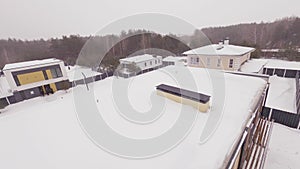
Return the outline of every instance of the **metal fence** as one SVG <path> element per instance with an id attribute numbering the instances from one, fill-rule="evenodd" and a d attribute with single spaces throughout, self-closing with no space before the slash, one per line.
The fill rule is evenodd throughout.
<path id="1" fill-rule="evenodd" d="M 83 76 L 83 78 L 81 79 L 70 82 L 71 86 L 70 84 L 70 87 L 74 87 L 78 85 L 84 85 L 97 81 L 104 80 L 105 78 L 113 76 L 114 72 L 112 71 L 108 71 L 110 72 L 105 72 L 99 75 L 89 77 L 85 77 L 84 73 Z"/>
<path id="2" fill-rule="evenodd" d="M 300 117 L 299 114 L 296 114 L 280 110 L 270 108 L 266 107 L 265 106 L 261 114 L 264 117 L 268 118 L 270 120 L 274 120 L 274 122 L 285 125 L 292 128 L 299 128 Z"/>
<path id="3" fill-rule="evenodd" d="M 297 72 L 295 80 L 296 84 L 296 102 L 297 114 L 300 115 L 300 92 L 299 79 L 299 75 L 300 77 L 299 72 Z"/>

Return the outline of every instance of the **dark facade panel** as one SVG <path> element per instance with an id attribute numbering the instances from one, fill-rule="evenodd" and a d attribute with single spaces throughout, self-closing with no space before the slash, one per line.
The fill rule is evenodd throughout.
<path id="1" fill-rule="evenodd" d="M 15 100 L 15 96 L 9 96 L 8 99 L 11 105 L 12 104 L 17 103 L 16 98 Z"/>
<path id="2" fill-rule="evenodd" d="M 79 79 L 81 80 L 77 80 L 75 81 L 76 85 L 85 84 L 83 79 Z"/>
<path id="3" fill-rule="evenodd" d="M 2 109 L 9 105 L 9 104 L 6 99 L 7 98 L 0 98 L 0 109 Z"/>
<path id="4" fill-rule="evenodd" d="M 38 87 L 29 89 L 23 91 L 25 98 L 23 99 L 29 99 L 37 97 L 42 96 L 42 94 L 39 88 Z"/>
<path id="5" fill-rule="evenodd" d="M 63 81 L 55 83 L 57 90 L 66 90 L 72 87 L 72 83 L 66 80 L 67 81 Z"/>
<path id="6" fill-rule="evenodd" d="M 262 116 L 268 118 L 270 113 L 270 111 L 271 109 L 267 107 L 263 107 L 263 111 L 261 113 Z"/>
<path id="7" fill-rule="evenodd" d="M 90 83 L 94 82 L 94 81 L 93 77 L 90 77 L 85 79 L 85 83 L 89 84 Z"/>
<path id="8" fill-rule="evenodd" d="M 46 70 L 49 70 L 50 68 L 53 78 L 63 77 L 62 76 L 60 65 L 51 65 L 53 66 L 48 66 L 37 68 L 29 69 L 18 71 L 12 72 L 12 75 L 14 79 L 17 86 L 20 86 L 21 85 L 17 76 L 21 74 L 23 74 L 35 72 L 42 71 L 44 75 L 45 80 L 47 80 L 49 78 L 46 73 Z M 59 75 L 53 76 L 52 70 L 55 70 L 61 73 Z"/>
<path id="9" fill-rule="evenodd" d="M 274 119 L 275 122 L 288 126 L 288 127 L 297 128 L 299 123 L 300 117 L 299 115 L 286 112 L 279 110 L 274 109 L 273 108 L 272 113 L 271 119 Z"/>
<path id="10" fill-rule="evenodd" d="M 210 99 L 210 96 L 209 96 L 199 93 L 187 90 L 178 88 L 176 87 L 163 84 L 159 85 L 155 88 L 158 90 L 168 93 L 185 98 L 199 102 L 203 103 L 207 103 Z"/>
<path id="11" fill-rule="evenodd" d="M 108 71 L 110 72 L 107 72 L 108 77 L 113 76 L 114 72 L 112 71 Z"/>
<path id="12" fill-rule="evenodd" d="M 14 92 L 13 94 L 15 101 L 15 102 L 19 102 L 25 100 L 25 96 L 23 92 L 24 91 L 19 91 L 21 92 Z"/>
<path id="13" fill-rule="evenodd" d="M 32 68 L 24 70 L 17 71 L 13 72 L 12 73 L 13 76 L 16 75 L 30 73 L 40 71 L 51 69 L 54 69 L 59 68 L 60 70 L 60 65 L 51 65 L 53 66 L 48 66 L 36 68 Z"/>
<path id="14" fill-rule="evenodd" d="M 103 80 L 101 78 L 101 75 L 96 75 L 95 77 L 95 81 Z"/>
<path id="15" fill-rule="evenodd" d="M 102 75 L 101 73 L 101 79 L 104 79 L 109 76 L 108 75 L 107 73 L 103 73 Z"/>

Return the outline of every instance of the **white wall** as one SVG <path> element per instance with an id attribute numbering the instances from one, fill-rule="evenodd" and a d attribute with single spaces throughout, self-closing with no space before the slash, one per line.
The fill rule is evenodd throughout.
<path id="1" fill-rule="evenodd" d="M 216 69 L 230 70 L 235 71 L 239 69 L 240 69 L 241 65 L 245 62 L 250 58 L 250 53 L 248 53 L 242 56 L 217 56 L 199 55 L 188 55 L 188 66 L 197 67 L 207 68 Z M 230 59 L 233 59 L 232 69 L 230 66 L 229 68 Z M 199 62 L 197 62 L 196 58 L 199 58 Z M 217 63 L 220 62 L 220 64 Z"/>
<path id="2" fill-rule="evenodd" d="M 155 68 L 162 65 L 162 58 L 160 57 L 154 57 L 153 59 L 149 60 L 136 63 L 137 66 L 141 68 L 141 70 L 147 70 L 145 69 Z M 155 62 L 156 60 L 156 64 Z"/>

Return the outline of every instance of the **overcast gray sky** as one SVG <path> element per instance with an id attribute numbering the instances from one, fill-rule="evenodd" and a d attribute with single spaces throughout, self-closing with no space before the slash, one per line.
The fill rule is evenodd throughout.
<path id="1" fill-rule="evenodd" d="M 148 12 L 155 13 L 161 13 L 176 16 L 190 23 L 199 28 L 214 26 L 220 26 L 251 22 L 269 21 L 288 16 L 300 16 L 300 1 L 298 0 L 213 0 L 182 0 L 178 1 L 172 0 L 121 0 L 117 1 L 113 0 L 81 0 L 83 1 L 69 0 L 0 0 L 0 39 L 5 39 L 9 37 L 13 38 L 32 39 L 59 37 L 63 35 L 77 34 L 84 35 L 92 35 L 105 26 L 118 19 L 131 15 Z"/>

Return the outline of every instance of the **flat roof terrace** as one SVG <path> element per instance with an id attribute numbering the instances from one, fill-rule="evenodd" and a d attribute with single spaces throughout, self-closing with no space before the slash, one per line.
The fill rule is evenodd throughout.
<path id="1" fill-rule="evenodd" d="M 155 94 L 157 85 L 164 84 L 177 87 L 176 82 L 167 72 L 172 73 L 177 76 L 183 76 L 182 72 L 184 69 L 189 71 L 197 86 L 197 91 L 184 84 L 181 88 L 210 96 L 210 101 L 213 106 L 215 100 L 219 93 L 214 92 L 206 69 L 169 66 L 157 70 L 127 79 L 111 77 L 89 84 L 91 90 L 88 92 L 85 85 L 76 86 L 67 92 L 61 91 L 49 96 L 36 98 L 8 106 L 0 116 L 0 163 L 3 168 L 26 168 L 37 169 L 70 168 L 74 169 L 91 168 L 103 168 L 118 169 L 122 168 L 139 169 L 193 169 L 197 168 L 214 169 L 222 167 L 233 147 L 238 140 L 251 113 L 253 108 L 257 104 L 256 100 L 260 98 L 266 85 L 265 81 L 259 78 L 239 76 L 225 73 L 223 77 L 225 81 L 224 91 L 227 95 L 222 107 L 215 106 L 210 108 L 209 113 L 201 113 L 192 107 L 169 100 Z M 188 115 L 195 112 L 198 116 L 189 132 L 180 144 L 165 154 L 151 158 L 135 160 L 123 158 L 113 155 L 96 146 L 87 136 L 78 120 L 74 103 L 74 94 L 76 90 L 93 93 L 93 100 L 97 106 L 99 113 L 112 130 L 125 136 L 138 139 L 155 138 L 170 130 L 177 121 L 181 114 Z M 145 125 L 140 125 L 129 121 L 120 116 L 120 111 L 116 106 L 113 96 L 123 97 L 112 88 L 116 82 L 130 82 L 127 90 L 129 103 L 136 110 L 143 114 L 147 114 L 153 103 L 164 101 L 164 112 L 155 122 Z M 220 108 L 223 112 L 222 118 L 210 138 L 204 143 L 200 145 L 200 138 L 205 129 L 206 124 L 210 116 L 217 114 Z M 89 104 L 90 98 L 86 100 L 84 95 L 80 95 L 83 99 L 83 105 Z M 188 111 L 180 113 L 183 106 Z M 103 133 L 103 137 L 108 137 L 107 133 Z M 84 107 L 87 113 L 89 107 Z"/>

